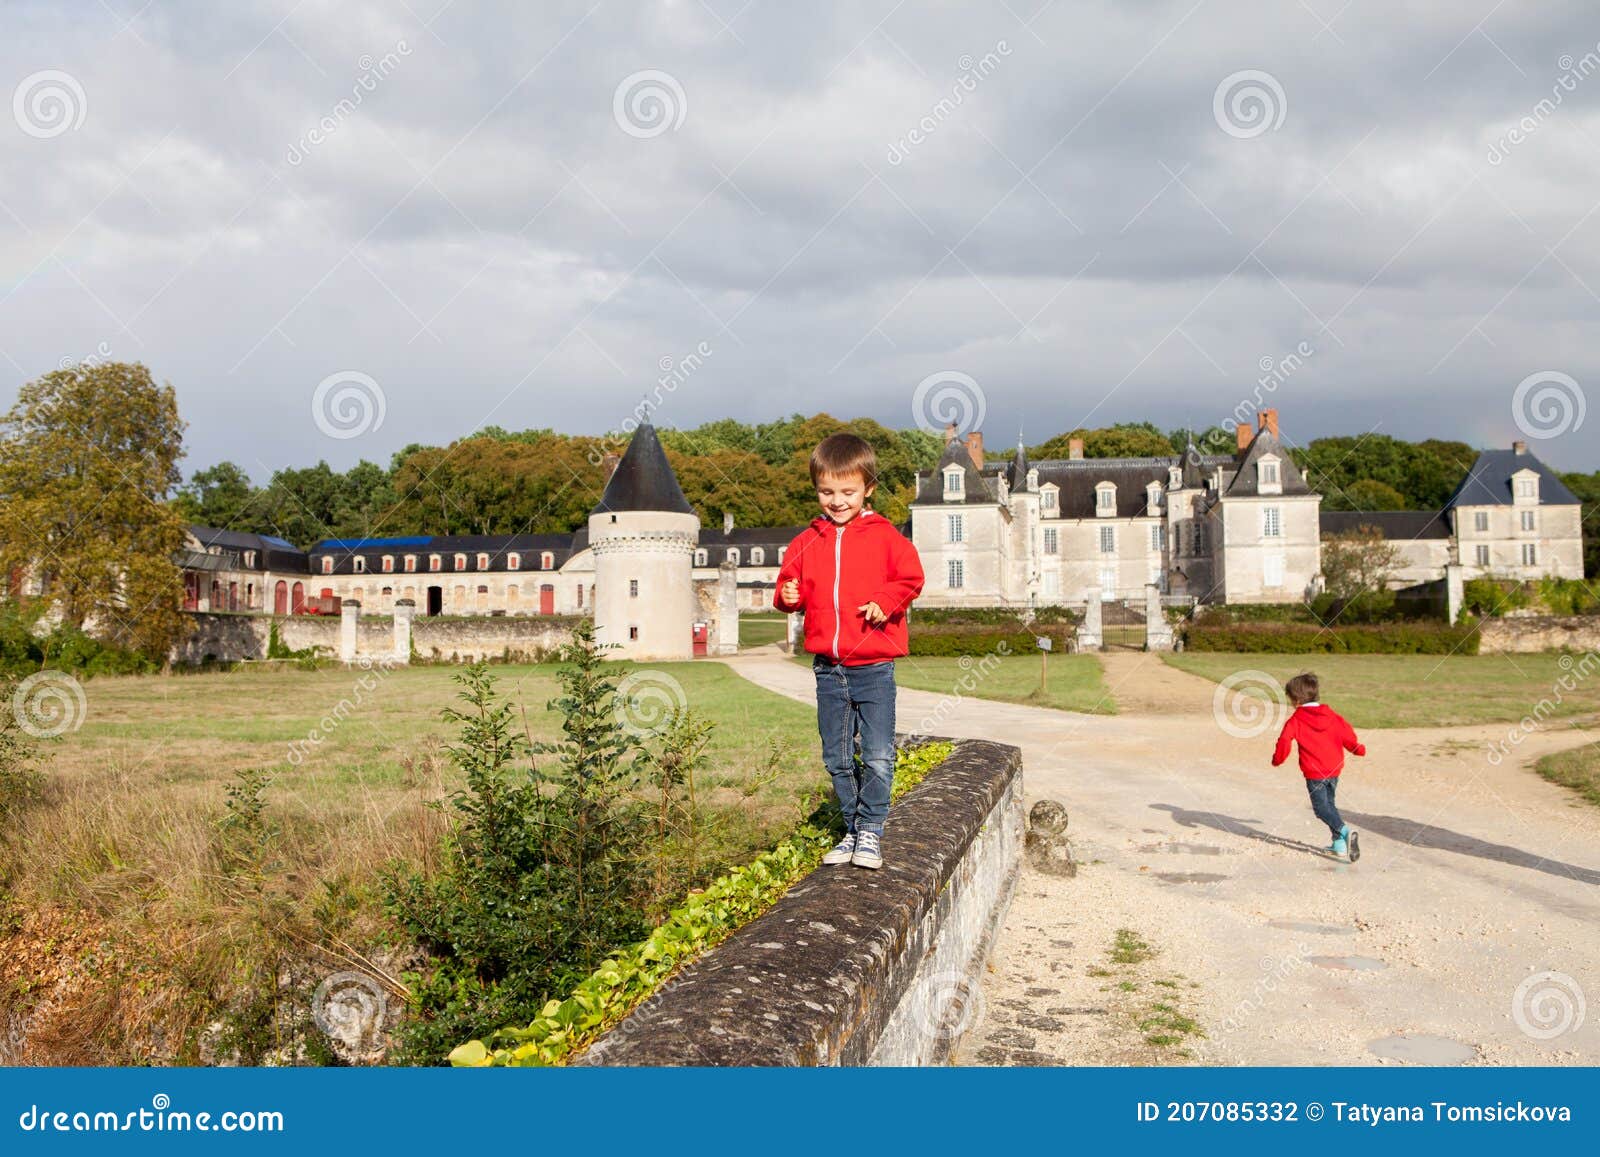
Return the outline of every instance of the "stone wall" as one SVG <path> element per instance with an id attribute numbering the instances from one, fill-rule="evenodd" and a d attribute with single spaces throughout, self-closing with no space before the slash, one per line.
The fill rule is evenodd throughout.
<path id="1" fill-rule="evenodd" d="M 884 839 L 887 867 L 875 872 L 846 865 L 821 867 L 791 889 L 778 904 L 686 969 L 573 1063 L 589 1065 L 930 1065 L 946 1060 L 977 1012 L 979 981 L 993 936 L 1004 917 L 1019 870 L 1024 827 L 1020 751 L 1011 745 L 959 740 L 951 756 L 892 808 Z"/>
<path id="2" fill-rule="evenodd" d="M 1539 616 L 1508 615 L 1503 617 L 1483 619 L 1479 627 L 1480 653 L 1519 653 L 1564 650 L 1582 652 L 1600 648 L 1600 616 Z"/>
<path id="3" fill-rule="evenodd" d="M 429 618 L 418 616 L 412 623 L 412 644 L 419 661 L 460 662 L 507 658 L 517 661 L 533 661 L 570 639 L 574 618 L 562 616 L 531 617 Z M 277 622 L 281 643 L 290 650 L 315 649 L 321 656 L 338 658 L 340 623 L 338 616 L 284 616 L 200 613 L 192 615 L 197 629 L 174 651 L 174 662 L 194 664 L 209 660 L 227 662 L 266 659 L 272 622 Z M 376 658 L 393 655 L 394 626 L 391 616 L 361 616 L 358 626 L 357 655 Z"/>

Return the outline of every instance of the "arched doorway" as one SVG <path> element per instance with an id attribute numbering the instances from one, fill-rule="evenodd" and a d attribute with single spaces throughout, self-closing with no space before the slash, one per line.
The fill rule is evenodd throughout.
<path id="1" fill-rule="evenodd" d="M 288 614 L 288 586 L 285 580 L 278 580 L 275 586 L 274 593 L 274 613 L 280 616 Z"/>
<path id="2" fill-rule="evenodd" d="M 291 614 L 304 614 L 304 583 L 296 581 L 292 586 L 291 599 Z"/>

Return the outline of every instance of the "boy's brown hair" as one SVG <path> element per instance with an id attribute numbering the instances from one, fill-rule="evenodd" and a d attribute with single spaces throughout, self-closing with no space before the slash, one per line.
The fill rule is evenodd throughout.
<path id="1" fill-rule="evenodd" d="M 1319 681 L 1315 673 L 1305 672 L 1292 677 L 1285 686 L 1285 692 L 1291 703 L 1297 706 L 1319 700 Z"/>
<path id="2" fill-rule="evenodd" d="M 859 474 L 863 481 L 863 488 L 876 486 L 878 482 L 878 470 L 875 452 L 868 442 L 854 434 L 838 433 L 825 438 L 816 446 L 811 455 L 809 465 L 811 481 L 815 487 L 824 474 L 842 478 Z"/>

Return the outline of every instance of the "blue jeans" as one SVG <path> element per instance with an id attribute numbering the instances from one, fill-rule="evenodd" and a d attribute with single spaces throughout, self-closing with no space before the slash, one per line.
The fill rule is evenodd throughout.
<path id="1" fill-rule="evenodd" d="M 1330 827 L 1334 839 L 1340 838 L 1344 824 L 1335 802 L 1335 797 L 1339 776 L 1323 779 L 1305 779 L 1315 816 Z"/>
<path id="2" fill-rule="evenodd" d="M 867 831 L 882 834 L 889 805 L 895 760 L 894 738 L 896 689 L 893 660 L 853 666 L 833 662 L 820 655 L 814 658 L 818 720 L 824 763 L 832 779 L 849 833 Z M 854 757 L 858 737 L 863 767 L 856 767 Z"/>

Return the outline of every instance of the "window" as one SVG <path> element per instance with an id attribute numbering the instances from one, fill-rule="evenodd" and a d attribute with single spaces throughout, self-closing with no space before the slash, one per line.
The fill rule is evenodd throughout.
<path id="1" fill-rule="evenodd" d="M 964 564 L 962 560 L 947 560 L 947 586 L 952 589 L 962 588 L 964 584 Z"/>
<path id="2" fill-rule="evenodd" d="M 476 569 L 481 571 L 490 569 L 490 558 L 489 553 L 479 552 L 476 559 L 477 565 Z"/>
<path id="3" fill-rule="evenodd" d="M 321 560 L 321 573 L 327 575 L 332 574 L 334 569 L 334 559 L 330 556 L 323 556 Z"/>
<path id="4" fill-rule="evenodd" d="M 453 563 L 455 572 L 464 571 L 467 567 L 467 555 L 463 553 L 458 553 L 454 555 Z"/>
<path id="5" fill-rule="evenodd" d="M 1116 587 L 1116 566 L 1103 566 L 1100 571 L 1100 584 L 1103 597 L 1108 598 L 1113 597 Z"/>
<path id="6" fill-rule="evenodd" d="M 1041 508 L 1043 512 L 1052 514 L 1058 509 L 1058 492 L 1052 488 L 1041 491 Z"/>
<path id="7" fill-rule="evenodd" d="M 383 555 L 381 561 L 381 569 L 383 573 L 393 573 L 394 569 L 394 557 L 389 555 Z"/>
<path id="8" fill-rule="evenodd" d="M 1058 553 L 1058 529 L 1055 527 L 1048 527 L 1044 529 L 1044 553 L 1048 555 L 1054 555 Z"/>
<path id="9" fill-rule="evenodd" d="M 1483 533 L 1489 531 L 1489 519 L 1487 511 L 1477 511 L 1474 515 L 1474 528 L 1476 532 Z"/>
<path id="10" fill-rule="evenodd" d="M 476 593 L 481 595 L 483 594 L 487 594 L 489 588 L 485 585 L 479 585 L 476 589 Z"/>
<path id="11" fill-rule="evenodd" d="M 1270 538 L 1281 537 L 1281 522 L 1280 507 L 1264 507 L 1264 536 Z"/>
<path id="12" fill-rule="evenodd" d="M 1525 531 L 1532 531 L 1536 530 L 1536 512 L 1529 510 L 1521 512 L 1521 528 Z"/>
<path id="13" fill-rule="evenodd" d="M 964 542 L 964 516 L 957 514 L 947 516 L 947 532 L 946 541 L 952 543 L 959 543 Z"/>
<path id="14" fill-rule="evenodd" d="M 1277 484 L 1279 480 L 1278 473 L 1278 464 L 1274 462 L 1262 462 L 1259 467 L 1260 473 L 1260 482 L 1267 484 Z"/>
<path id="15" fill-rule="evenodd" d="M 1158 483 L 1152 482 L 1147 486 L 1147 508 L 1152 511 L 1158 510 L 1161 502 L 1161 489 Z"/>
<path id="16" fill-rule="evenodd" d="M 1206 529 L 1203 523 L 1194 523 L 1192 538 L 1192 552 L 1197 555 L 1203 553 L 1206 549 Z"/>
<path id="17" fill-rule="evenodd" d="M 577 588 L 577 607 L 581 609 L 584 605 L 584 586 L 580 583 Z"/>
<path id="18" fill-rule="evenodd" d="M 1153 552 L 1159 552 L 1162 548 L 1164 541 L 1164 526 L 1159 523 L 1150 526 L 1150 550 Z"/>
<path id="19" fill-rule="evenodd" d="M 740 565 L 741 559 L 741 554 L 738 548 L 729 548 L 726 553 L 726 561 L 736 566 Z"/>
<path id="20" fill-rule="evenodd" d="M 958 470 L 953 470 L 945 472 L 945 491 L 947 494 L 952 493 L 959 493 L 963 490 L 962 483 L 962 472 Z"/>
<path id="21" fill-rule="evenodd" d="M 1102 514 L 1111 514 L 1115 509 L 1115 487 L 1109 484 L 1105 484 L 1097 489 L 1097 511 Z"/>
<path id="22" fill-rule="evenodd" d="M 1526 566 L 1533 566 L 1537 565 L 1537 548 L 1535 544 L 1531 543 L 1526 543 L 1522 545 L 1522 563 Z"/>
<path id="23" fill-rule="evenodd" d="M 518 571 L 521 567 L 521 555 L 517 552 L 510 552 L 506 555 L 507 563 L 507 569 L 513 571 Z"/>
<path id="24" fill-rule="evenodd" d="M 1268 555 L 1263 558 L 1263 585 L 1268 588 L 1282 588 L 1285 580 L 1285 561 L 1282 555 Z"/>
<path id="25" fill-rule="evenodd" d="M 639 628 L 636 626 L 631 626 L 628 628 L 629 632 L 629 637 L 630 641 L 636 641 L 639 636 Z"/>
<path id="26" fill-rule="evenodd" d="M 352 562 L 354 573 L 365 573 L 367 569 L 365 556 L 353 556 Z"/>
<path id="27" fill-rule="evenodd" d="M 1532 479 L 1519 479 L 1517 485 L 1517 493 L 1519 497 L 1536 497 L 1536 482 Z"/>
<path id="28" fill-rule="evenodd" d="M 754 547 L 750 554 L 750 565 L 755 566 L 764 565 L 764 550 L 760 547 Z"/>
<path id="29" fill-rule="evenodd" d="M 637 598 L 639 594 L 639 581 L 636 579 L 629 579 L 629 598 Z"/>
<path id="30" fill-rule="evenodd" d="M 417 568 L 417 556 L 413 555 L 405 555 L 403 562 L 404 571 L 408 573 L 414 573 Z"/>
<path id="31" fill-rule="evenodd" d="M 246 568 L 255 568 L 255 562 L 256 552 L 252 550 L 246 551 L 244 555 Z"/>
<path id="32" fill-rule="evenodd" d="M 694 553 L 694 565 L 702 567 L 708 565 L 708 552 L 704 549 L 696 549 Z"/>
<path id="33" fill-rule="evenodd" d="M 787 547 L 779 547 L 777 559 L 780 564 L 783 562 Z"/>
<path id="34" fill-rule="evenodd" d="M 553 552 L 547 551 L 541 553 L 540 560 L 540 565 L 541 569 L 549 570 L 554 568 L 554 557 Z"/>
<path id="35" fill-rule="evenodd" d="M 1484 544 L 1478 544 L 1475 549 L 1475 559 L 1477 566 L 1486 567 L 1490 564 L 1490 550 L 1488 545 Z"/>
<path id="36" fill-rule="evenodd" d="M 1099 544 L 1101 553 L 1115 553 L 1115 531 L 1113 527 L 1106 526 L 1100 528 Z"/>
<path id="37" fill-rule="evenodd" d="M 393 593 L 393 589 L 389 586 L 381 587 L 381 595 L 385 597 L 390 597 Z"/>
<path id="38" fill-rule="evenodd" d="M 429 556 L 429 568 L 430 572 L 438 572 L 442 571 L 442 556 L 437 554 L 433 554 Z"/>

